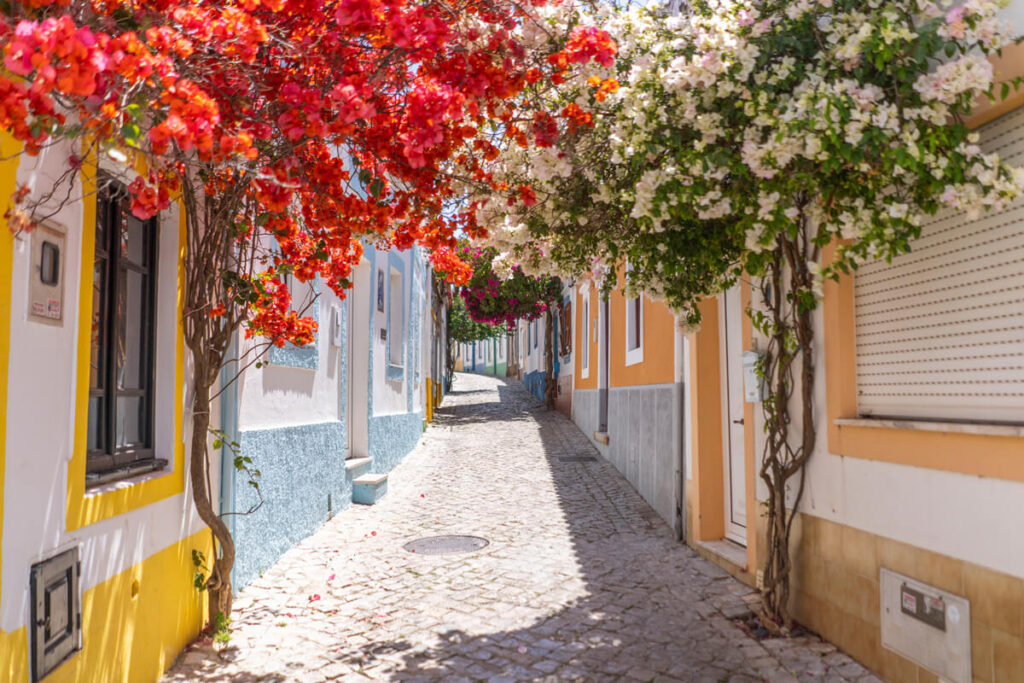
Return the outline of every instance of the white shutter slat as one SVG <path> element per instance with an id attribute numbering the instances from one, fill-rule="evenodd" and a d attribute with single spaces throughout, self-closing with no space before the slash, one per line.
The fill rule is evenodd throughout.
<path id="1" fill-rule="evenodd" d="M 856 369 L 859 413 L 865 416 L 962 421 L 1024 423 L 1024 200 L 996 212 L 985 213 L 971 221 L 964 213 L 943 212 L 923 225 L 920 238 L 913 242 L 912 251 L 887 262 L 881 260 L 864 265 L 855 275 Z M 981 130 L 981 147 L 999 154 L 1011 163 L 1024 164 L 1024 107 L 990 123 Z"/>

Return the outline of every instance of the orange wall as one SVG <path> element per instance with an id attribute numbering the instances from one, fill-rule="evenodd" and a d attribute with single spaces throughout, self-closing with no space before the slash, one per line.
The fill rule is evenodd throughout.
<path id="1" fill-rule="evenodd" d="M 665 304 L 652 301 L 644 295 L 642 306 L 643 343 L 643 361 L 629 366 L 626 365 L 626 316 L 625 297 L 621 289 L 617 289 L 610 295 L 610 386 L 615 387 L 672 383 L 674 379 L 674 317 Z"/>
<path id="2" fill-rule="evenodd" d="M 665 304 L 653 301 L 645 296 L 643 303 L 643 361 L 629 366 L 625 364 L 626 359 L 625 298 L 621 289 L 617 289 L 610 295 L 609 304 L 610 326 L 610 355 L 609 360 L 610 386 L 615 387 L 672 383 L 674 379 L 674 317 Z M 600 292 L 590 284 L 590 321 L 585 331 L 583 324 L 583 297 L 579 292 L 580 286 L 574 288 L 573 303 L 577 336 L 574 352 L 575 366 L 575 388 L 580 389 L 596 389 L 598 385 L 598 361 L 599 343 L 594 341 L 593 326 L 600 309 Z M 582 355 L 580 351 L 582 343 L 589 344 L 589 375 L 586 379 L 582 377 Z"/>

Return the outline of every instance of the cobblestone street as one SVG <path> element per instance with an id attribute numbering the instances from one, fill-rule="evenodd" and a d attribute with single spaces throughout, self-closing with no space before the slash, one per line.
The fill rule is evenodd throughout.
<path id="1" fill-rule="evenodd" d="M 287 554 L 271 570 L 245 588 L 236 599 L 231 647 L 220 656 L 200 647 L 187 651 L 166 677 L 166 681 L 491 680 L 864 681 L 877 681 L 854 661 L 816 638 L 754 641 L 733 622 L 753 598 L 751 591 L 680 543 L 611 465 L 603 462 L 575 426 L 560 414 L 546 411 L 516 383 L 462 373 L 420 444 L 390 475 L 388 495 L 374 506 L 351 506 Z M 484 549 L 467 554 L 423 555 L 402 549 L 409 540 L 442 534 L 469 534 L 490 540 Z"/>

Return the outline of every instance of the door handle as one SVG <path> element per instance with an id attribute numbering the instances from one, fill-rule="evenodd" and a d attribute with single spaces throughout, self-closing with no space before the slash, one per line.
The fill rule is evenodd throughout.
<path id="1" fill-rule="evenodd" d="M 739 418 L 741 419 L 732 420 L 732 423 L 735 424 L 741 425 L 744 424 L 744 420 L 743 418 Z"/>

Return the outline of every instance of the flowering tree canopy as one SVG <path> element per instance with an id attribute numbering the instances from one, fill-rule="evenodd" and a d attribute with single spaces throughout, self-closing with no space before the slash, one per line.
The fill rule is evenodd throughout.
<path id="1" fill-rule="evenodd" d="M 441 4 L 424 0 L 227 0 L 175 3 L 164 0 L 33 0 L 6 4 L 0 12 L 0 43 L 5 71 L 0 74 L 0 126 L 30 155 L 67 155 L 66 171 L 53 188 L 19 188 L 7 218 L 13 232 L 27 230 L 59 209 L 60 196 L 73 200 L 96 188 L 112 158 L 133 176 L 129 186 L 133 214 L 145 219 L 180 201 L 187 229 L 184 262 L 184 337 L 193 357 L 193 424 L 190 470 L 196 509 L 218 539 L 218 555 L 209 578 L 211 619 L 231 606 L 230 572 L 235 552 L 230 532 L 211 504 L 207 455 L 211 388 L 215 385 L 237 328 L 277 344 L 311 342 L 316 322 L 294 309 L 286 279 L 308 282 L 318 277 L 342 297 L 366 241 L 398 249 L 421 243 L 456 282 L 470 274 L 453 254 L 455 230 L 478 234 L 472 211 L 458 206 L 466 187 L 498 188 L 499 184 L 483 166 L 499 152 L 492 140 L 514 118 L 515 98 L 529 82 L 558 77 L 593 59 L 603 59 L 608 39 L 602 33 L 543 28 L 559 44 L 557 65 L 523 41 L 536 21 L 533 2 L 521 5 L 511 0 L 458 0 Z"/>
<path id="2" fill-rule="evenodd" d="M 556 277 L 526 275 L 520 268 L 498 259 L 495 249 L 479 249 L 464 245 L 459 252 L 460 258 L 472 267 L 472 274 L 461 289 L 460 294 L 469 316 L 475 321 L 492 325 L 503 325 L 514 331 L 519 320 L 531 321 L 540 317 L 561 299 L 561 281 Z"/>
<path id="3" fill-rule="evenodd" d="M 975 211 L 1000 206 L 1021 195 L 1024 173 L 981 151 L 962 121 L 977 96 L 1002 94 L 1020 82 L 994 84 L 988 56 L 1008 42 L 1011 30 L 995 16 L 1006 0 L 972 0 L 943 14 L 931 0 L 898 0 L 869 3 L 852 0 L 741 1 L 703 0 L 691 3 L 689 13 L 668 17 L 645 9 L 584 15 L 568 6 L 544 8 L 564 21 L 607 28 L 619 48 L 614 66 L 593 61 L 559 85 L 529 93 L 539 113 L 558 123 L 547 144 L 509 150 L 494 173 L 510 187 L 529 187 L 507 201 L 481 196 L 480 222 L 491 231 L 489 243 L 530 272 L 614 272 L 613 265 L 629 258 L 629 279 L 695 324 L 697 300 L 727 287 L 740 272 L 759 273 L 777 238 L 806 226 L 816 247 L 840 237 L 844 242 L 827 275 L 906 250 L 923 217 L 945 207 Z M 816 258 L 806 265 L 812 285 L 822 277 Z"/>

